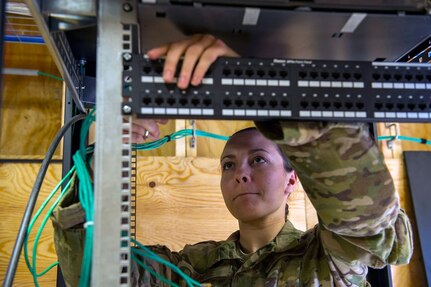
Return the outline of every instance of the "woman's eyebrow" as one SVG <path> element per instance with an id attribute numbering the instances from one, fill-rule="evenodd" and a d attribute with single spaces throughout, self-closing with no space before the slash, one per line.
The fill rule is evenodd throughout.
<path id="1" fill-rule="evenodd" d="M 262 152 L 269 153 L 266 149 L 260 148 L 255 148 L 257 149 L 252 149 L 248 151 L 248 153 L 249 155 L 257 152 Z M 235 155 L 233 154 L 228 154 L 220 158 L 220 161 L 222 161 L 226 158 L 230 159 L 235 158 Z"/>

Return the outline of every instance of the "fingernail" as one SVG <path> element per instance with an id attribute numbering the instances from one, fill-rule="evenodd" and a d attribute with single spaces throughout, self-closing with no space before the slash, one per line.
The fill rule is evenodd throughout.
<path id="1" fill-rule="evenodd" d="M 201 77 L 197 76 L 194 76 L 192 82 L 193 85 L 199 85 L 201 82 Z"/>
<path id="2" fill-rule="evenodd" d="M 188 78 L 185 76 L 180 76 L 179 79 L 178 83 L 179 85 L 185 87 L 183 86 L 187 86 L 188 83 L 187 82 Z"/>
<path id="3" fill-rule="evenodd" d="M 166 70 L 164 73 L 164 79 L 167 81 L 172 81 L 173 77 L 173 72 L 170 70 Z"/>

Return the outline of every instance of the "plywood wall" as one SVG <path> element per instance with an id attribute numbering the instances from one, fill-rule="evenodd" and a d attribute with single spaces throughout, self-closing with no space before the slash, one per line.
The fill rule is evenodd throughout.
<path id="1" fill-rule="evenodd" d="M 0 158 L 42 158 L 59 128 L 61 123 L 63 91 L 63 83 L 48 77 L 38 76 L 21 76 L 4 75 L 1 109 Z M 52 74 L 59 75 L 45 45 L 5 43 L 5 54 L 4 67 L 9 68 L 33 69 Z M 59 149 L 55 156 L 60 157 Z"/>
<path id="2" fill-rule="evenodd" d="M 3 282 L 19 228 L 25 208 L 37 174 L 38 173 L 40 164 L 34 163 L 35 164 L 27 163 L 23 164 L 15 163 L 8 163 L 6 164 L 0 164 L 0 238 L 0 277 Z M 52 236 L 53 229 L 49 221 L 42 234 L 38 247 L 38 252 L 37 271 L 41 272 L 51 264 L 57 261 Z M 35 210 L 38 210 L 44 200 L 57 184 L 61 178 L 61 164 L 52 164 L 48 171 L 37 202 Z M 13 286 L 22 287 L 35 286 L 29 271 L 26 266 L 23 255 L 21 255 Z M 56 278 L 56 267 L 48 273 L 40 278 L 40 286 L 55 286 Z M 32 252 L 34 239 L 40 225 L 40 221 L 37 221 L 34 231 L 29 235 L 29 252 Z M 44 212 L 41 217 L 42 220 L 45 214 Z"/>

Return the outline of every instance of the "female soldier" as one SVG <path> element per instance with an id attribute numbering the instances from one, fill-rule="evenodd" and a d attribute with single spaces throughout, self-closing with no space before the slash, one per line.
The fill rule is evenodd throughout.
<path id="1" fill-rule="evenodd" d="M 369 286 L 366 280 L 367 267 L 381 268 L 388 264 L 401 264 L 409 262 L 412 252 L 412 242 L 410 224 L 406 215 L 399 207 L 399 202 L 390 174 L 376 145 L 369 135 L 366 124 L 305 122 L 268 122 L 256 122 L 257 129 L 247 129 L 234 134 L 226 144 L 221 157 L 221 189 L 226 206 L 239 223 L 239 230 L 224 241 L 218 242 L 211 241 L 186 246 L 181 252 L 173 252 L 162 246 L 150 247 L 154 252 L 178 266 L 184 272 L 198 281 L 216 286 Z M 182 69 L 177 83 L 180 88 L 199 84 L 209 66 L 220 56 L 235 56 L 236 54 L 220 40 L 208 35 L 196 35 L 188 39 L 151 50 L 147 54 L 152 60 L 165 55 L 164 78 L 166 82 L 172 82 L 179 59 L 184 56 Z M 285 208 L 288 198 L 297 181 L 297 175 L 317 212 L 320 223 L 305 233 L 295 229 L 285 218 Z M 134 124 L 134 141 L 144 141 L 144 136 L 159 137 L 158 120 L 137 120 Z M 133 286 L 163 286 L 163 281 L 135 264 L 132 273 Z M 141 258 L 153 270 L 181 286 L 185 284 L 178 276 L 163 265 Z"/>

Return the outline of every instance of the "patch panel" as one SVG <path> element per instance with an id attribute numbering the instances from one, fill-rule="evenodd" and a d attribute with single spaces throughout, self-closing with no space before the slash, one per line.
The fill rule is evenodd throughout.
<path id="1" fill-rule="evenodd" d="M 184 90 L 177 89 L 176 83 L 165 84 L 162 77 L 163 69 L 163 60 L 152 61 L 141 55 L 134 54 L 129 57 L 123 57 L 125 68 L 123 72 L 124 83 L 123 96 L 128 100 L 122 105 L 130 105 L 133 113 L 141 117 L 178 118 L 245 119 L 251 120 L 272 119 L 347 121 L 388 121 L 411 122 L 431 122 L 431 64 L 418 64 L 342 61 L 322 61 L 273 59 L 220 58 L 213 65 L 203 80 L 202 85 Z"/>

